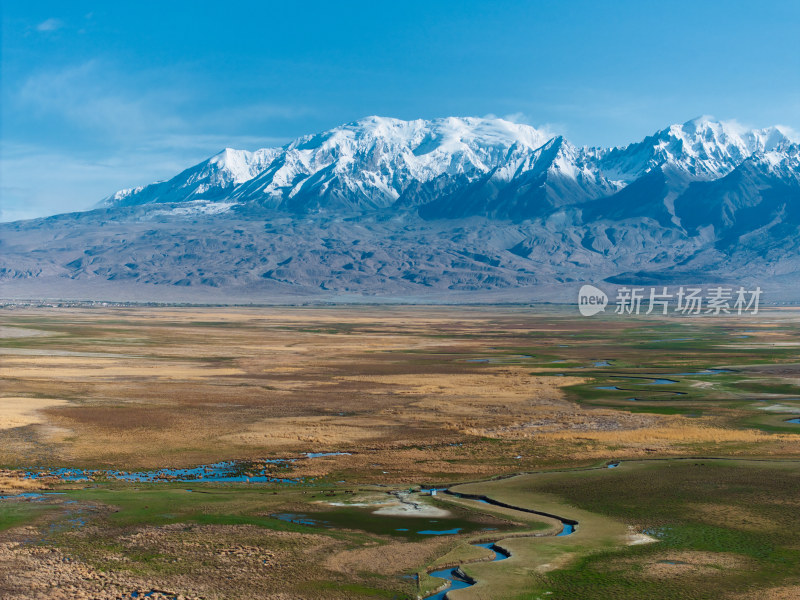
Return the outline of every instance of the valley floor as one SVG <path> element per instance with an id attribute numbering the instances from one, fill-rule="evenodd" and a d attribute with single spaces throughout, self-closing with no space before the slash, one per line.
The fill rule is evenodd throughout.
<path id="1" fill-rule="evenodd" d="M 478 584 L 450 593 L 449 598 L 790 598 L 800 569 L 800 547 L 792 530 L 800 470 L 800 348 L 797 341 L 800 313 L 780 309 L 748 317 L 653 318 L 577 317 L 570 307 L 361 307 L 185 308 L 173 307 L 5 308 L 0 317 L 0 596 L 7 598 L 140 597 L 233 598 L 301 598 L 416 597 L 443 585 L 426 572 L 459 563 Z M 502 499 L 511 509 L 419 490 L 432 486 Z M 499 542 L 512 556 L 498 563 L 471 562 L 492 557 L 492 551 L 469 544 L 479 541 Z M 519 509 L 540 511 L 579 522 L 573 535 L 556 537 L 561 521 Z"/>

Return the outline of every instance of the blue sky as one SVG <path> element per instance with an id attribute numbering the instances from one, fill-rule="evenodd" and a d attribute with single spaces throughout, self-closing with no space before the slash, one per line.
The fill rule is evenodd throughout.
<path id="1" fill-rule="evenodd" d="M 446 1 L 362 2 L 206 2 L 202 1 L 2 2 L 2 41 L 0 99 L 2 146 L 0 221 L 85 209 L 113 191 L 170 176 L 228 146 L 249 149 L 282 144 L 295 137 L 374 114 L 404 118 L 497 115 L 557 131 L 578 145 L 615 145 L 637 140 L 667 125 L 705 114 L 760 127 L 778 123 L 800 131 L 800 1 L 758 2 L 539 1 L 501 2 Z"/>

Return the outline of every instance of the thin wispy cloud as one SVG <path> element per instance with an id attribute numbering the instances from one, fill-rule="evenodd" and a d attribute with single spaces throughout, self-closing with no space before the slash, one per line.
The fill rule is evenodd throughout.
<path id="1" fill-rule="evenodd" d="M 567 129 L 565 125 L 558 123 L 538 123 L 526 113 L 520 112 L 506 114 L 499 116 L 494 113 L 483 114 L 483 118 L 490 119 L 494 119 L 499 118 L 513 123 L 527 125 L 535 129 L 548 137 L 564 136 Z"/>
<path id="2" fill-rule="evenodd" d="M 139 147 L 142 151 L 163 151 L 171 149 L 185 150 L 212 149 L 212 151 L 221 150 L 227 147 L 248 150 L 254 150 L 263 148 L 280 147 L 290 142 L 294 138 L 243 135 L 205 134 L 188 134 L 171 134 L 143 141 Z"/>
<path id="3" fill-rule="evenodd" d="M 85 129 L 90 129 L 117 138 L 137 136 L 149 131 L 179 128 L 185 126 L 186 122 L 179 114 L 180 97 L 184 95 L 173 88 L 161 88 L 145 87 L 143 92 L 130 89 L 138 83 L 129 78 L 127 82 L 117 70 L 99 61 L 95 60 L 59 69 L 43 70 L 32 75 L 22 84 L 17 100 L 30 110 L 46 116 L 53 116 Z"/>
<path id="4" fill-rule="evenodd" d="M 578 146 L 627 144 L 670 124 L 708 112 L 762 126 L 781 122 L 800 130 L 800 93 L 794 19 L 762 6 L 744 12 L 728 11 L 724 17 L 744 24 L 774 12 L 773 28 L 749 29 L 749 44 L 725 44 L 727 28 L 707 29 L 719 10 L 698 5 L 696 18 L 686 22 L 677 11 L 665 11 L 656 19 L 637 2 L 613 15 L 594 2 L 564 21 L 560 3 L 544 3 L 534 11 L 510 9 L 488 19 L 437 4 L 421 18 L 416 10 L 385 9 L 344 14 L 329 2 L 311 10 L 295 3 L 252 3 L 246 20 L 234 11 L 195 11 L 188 28 L 184 4 L 163 3 L 156 20 L 146 6 L 132 8 L 128 3 L 99 3 L 100 8 L 62 1 L 44 9 L 41 3 L 4 2 L 0 100 L 4 144 L 36 146 L 41 155 L 12 156 L 2 148 L 4 162 L 13 159 L 29 181 L 5 168 L 3 206 L 27 207 L 25 198 L 36 196 L 57 212 L 64 198 L 83 199 L 91 207 L 98 193 L 87 179 L 97 176 L 104 194 L 159 177 L 161 160 L 184 168 L 228 146 L 249 149 L 281 145 L 289 138 L 316 132 L 372 114 L 412 119 L 494 113 L 565 137 Z M 46 162 L 52 160 L 72 161 L 85 179 L 38 192 L 39 181 L 51 179 Z M 116 179 L 84 167 L 83 160 L 100 164 L 115 159 L 122 165 Z M 290 28 L 273 26 L 265 36 L 264 23 L 292 23 L 303 20 L 303 37 Z M 656 22 L 674 32 L 675 36 L 654 38 L 648 33 Z M 540 60 L 542 47 L 560 49 L 552 59 Z M 630 52 L 636 44 L 650 44 L 648 54 Z M 125 168 L 134 163 L 143 166 L 138 174 Z M 696 48 L 696 39 L 708 39 L 703 49 Z M 648 26 L 630 27 L 643 18 Z"/>
<path id="5" fill-rule="evenodd" d="M 64 27 L 65 23 L 61 19 L 55 18 L 50 18 L 37 24 L 36 29 L 39 32 L 50 32 L 55 31 Z"/>
<path id="6" fill-rule="evenodd" d="M 56 213 L 85 210 L 95 205 L 103 198 L 120 189 L 168 178 L 204 157 L 196 151 L 178 152 L 171 148 L 154 149 L 138 152 L 123 151 L 101 156 L 81 155 L 66 151 L 59 151 L 36 145 L 5 143 L 3 150 L 3 159 L 0 163 L 0 193 L 4 200 L 0 209 L 0 221 L 8 221 Z"/>
<path id="7" fill-rule="evenodd" d="M 800 131 L 786 125 L 779 124 L 775 126 L 788 138 L 795 143 L 800 143 Z"/>
<path id="8" fill-rule="evenodd" d="M 59 68 L 41 69 L 30 74 L 23 82 L 14 98 L 14 108 L 33 122 L 52 123 L 65 130 L 61 143 L 54 144 L 11 138 L 5 140 L 1 165 L 3 205 L 0 209 L 0 220 L 6 221 L 60 212 L 87 209 L 117 190 L 167 178 L 227 147 L 252 150 L 285 145 L 291 138 L 238 132 L 248 131 L 269 133 L 269 122 L 291 120 L 311 113 L 306 108 L 264 102 L 211 108 L 198 107 L 192 99 L 203 96 L 203 90 L 192 86 L 172 70 L 128 73 L 110 61 L 95 59 Z M 88 150 L 76 153 L 70 149 L 70 140 L 80 136 Z"/>
<path id="9" fill-rule="evenodd" d="M 204 95 L 202 89 L 195 89 L 177 73 L 178 69 L 130 74 L 112 64 L 98 59 L 57 69 L 42 70 L 29 76 L 24 82 L 17 96 L 18 107 L 23 110 L 58 119 L 75 127 L 128 146 L 164 146 L 176 141 L 182 147 L 207 145 L 212 139 L 229 146 L 238 138 L 247 140 L 248 145 L 263 143 L 285 143 L 286 139 L 252 135 L 242 136 L 234 133 L 243 129 L 262 128 L 266 122 L 277 120 L 284 121 L 311 116 L 316 112 L 304 106 L 263 102 L 206 108 L 196 106 L 196 99 Z"/>

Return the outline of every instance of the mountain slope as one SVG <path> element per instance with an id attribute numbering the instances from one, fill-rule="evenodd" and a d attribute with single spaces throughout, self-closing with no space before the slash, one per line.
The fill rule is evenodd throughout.
<path id="1" fill-rule="evenodd" d="M 581 282 L 697 284 L 704 281 L 773 282 L 784 291 L 800 290 L 800 147 L 780 128 L 752 130 L 703 118 L 668 127 L 638 142 L 614 149 L 575 147 L 561 137 L 499 119 L 455 118 L 409 121 L 371 117 L 275 148 L 248 152 L 228 149 L 166 181 L 112 195 L 93 211 L 0 225 L 0 295 L 13 298 L 40 295 L 205 301 L 356 298 L 435 299 L 556 299 Z"/>
<path id="2" fill-rule="evenodd" d="M 442 177 L 471 181 L 503 162 L 510 148 L 514 145 L 532 150 L 547 141 L 546 135 L 530 127 L 498 119 L 450 118 L 431 121 L 406 121 L 376 117 L 371 117 L 318 135 L 301 138 L 283 148 L 280 154 L 264 172 L 235 191 L 232 198 L 240 202 L 255 202 L 262 206 L 298 213 L 313 212 L 323 209 L 335 211 L 382 208 L 392 205 L 412 183 L 424 183 Z"/>
<path id="3" fill-rule="evenodd" d="M 237 186 L 251 179 L 263 171 L 279 153 L 279 149 L 263 149 L 252 152 L 227 148 L 211 158 L 182 172 L 170 180 L 154 183 L 146 186 L 121 190 L 102 200 L 97 206 L 106 208 L 154 203 L 182 202 L 204 200 L 218 200 L 224 198 Z"/>

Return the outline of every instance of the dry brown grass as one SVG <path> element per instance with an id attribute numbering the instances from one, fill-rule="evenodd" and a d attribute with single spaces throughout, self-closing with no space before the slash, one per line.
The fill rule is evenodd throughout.
<path id="1" fill-rule="evenodd" d="M 45 416 L 41 413 L 44 409 L 61 406 L 65 406 L 69 403 L 62 399 L 54 399 L 23 397 L 0 397 L 0 429 L 12 429 L 45 422 Z"/>
<path id="2" fill-rule="evenodd" d="M 39 489 L 48 484 L 42 480 L 30 479 L 24 479 L 19 471 L 4 470 L 0 470 L 0 495 L 7 493 L 15 494 L 21 492 L 32 490 Z"/>
<path id="3" fill-rule="evenodd" d="M 371 545 L 355 549 L 345 550 L 333 554 L 325 560 L 324 567 L 351 576 L 368 571 L 385 575 L 395 575 L 416 569 L 421 564 L 425 564 L 442 554 L 442 549 L 453 543 L 445 539 L 440 539 L 421 542 L 395 542 L 379 545 Z"/>
<path id="4" fill-rule="evenodd" d="M 800 596 L 800 585 L 786 586 L 754 590 L 756 591 L 746 592 L 728 597 L 732 600 L 797 600 Z"/>
<path id="5" fill-rule="evenodd" d="M 334 579 L 344 580 L 344 575 L 324 569 L 324 560 L 347 545 L 326 536 L 273 531 L 247 526 L 178 526 L 144 527 L 112 540 L 115 551 L 80 545 L 80 540 L 89 536 L 100 539 L 104 533 L 91 526 L 71 535 L 74 548 L 68 554 L 56 547 L 26 543 L 25 538 L 36 534 L 32 527 L 0 534 L 0 598 L 11 600 L 112 600 L 131 597 L 131 592 L 138 591 L 141 596 L 153 589 L 165 591 L 164 597 L 249 600 L 253 598 L 280 600 L 303 597 L 304 585 L 318 577 L 329 575 Z M 151 555 L 160 568 L 144 577 L 132 559 L 132 555 Z M 344 600 L 346 593 L 322 590 L 313 597 Z M 103 564 L 102 570 L 92 563 L 98 560 Z M 350 572 L 350 577 L 358 581 L 358 575 Z M 176 562 L 181 566 L 179 572 L 173 567 Z"/>
<path id="6" fill-rule="evenodd" d="M 743 506 L 737 506 L 720 503 L 708 504 L 701 504 L 687 504 L 687 508 L 706 516 L 718 523 L 720 526 L 758 532 L 779 529 L 780 524 Z"/>
<path id="7" fill-rule="evenodd" d="M 321 469 L 358 470 L 372 477 L 441 473 L 476 475 L 538 466 L 536 461 L 607 458 L 610 446 L 633 457 L 656 449 L 667 454 L 685 452 L 691 444 L 789 444 L 782 437 L 731 429 L 711 419 L 689 419 L 581 407 L 567 400 L 562 388 L 582 381 L 578 376 L 546 377 L 517 359 L 489 365 L 470 361 L 496 348 L 523 347 L 550 353 L 560 336 L 601 330 L 616 334 L 629 324 L 538 317 L 523 309 L 364 307 L 313 309 L 33 309 L 5 314 L 5 325 L 34 329 L 39 322 L 55 335 L 23 338 L 3 357 L 0 376 L 5 396 L 27 399 L 28 423 L 5 421 L 11 429 L 0 429 L 0 464 L 26 464 L 34 454 L 52 463 L 82 465 L 110 464 L 122 468 L 177 466 L 234 458 L 254 458 L 311 451 L 348 450 L 354 454 L 314 465 L 298 462 L 298 473 L 319 474 Z M 591 361 L 601 350 L 576 346 L 570 351 Z M 62 403 L 43 405 L 41 398 L 60 398 Z M 516 454 L 525 454 L 527 463 L 513 462 Z"/>
<path id="8" fill-rule="evenodd" d="M 620 560 L 613 564 L 616 568 L 621 565 L 630 566 L 635 564 L 641 567 L 642 577 L 649 579 L 670 580 L 668 579 L 717 574 L 721 571 L 736 569 L 737 570 L 748 569 L 748 559 L 740 555 L 727 553 L 718 553 L 695 551 L 671 551 L 659 553 L 654 557 L 644 560 L 636 558 Z"/>
<path id="9" fill-rule="evenodd" d="M 574 432 L 568 431 L 549 433 L 547 437 L 560 440 L 589 440 L 611 445 L 627 445 L 670 446 L 677 443 L 683 444 L 739 442 L 755 443 L 769 439 L 774 441 L 775 437 L 757 430 L 740 430 L 728 429 L 711 425 L 698 424 L 698 419 L 686 419 L 679 417 L 668 417 L 669 424 L 629 430 L 601 431 L 586 431 Z M 793 436 L 786 435 L 786 440 L 793 439 Z"/>

